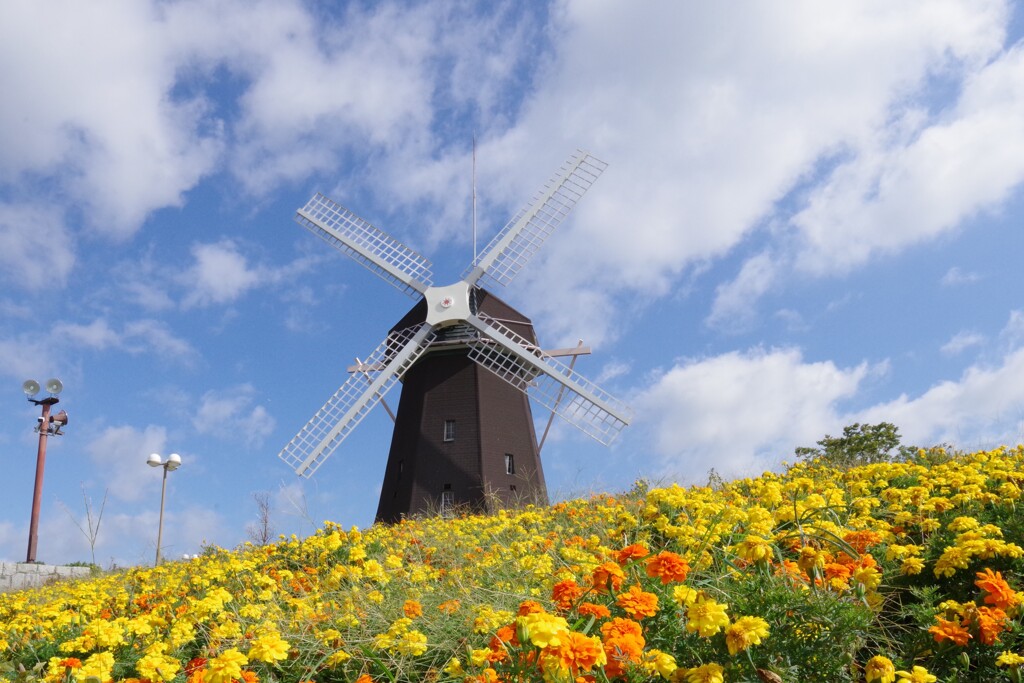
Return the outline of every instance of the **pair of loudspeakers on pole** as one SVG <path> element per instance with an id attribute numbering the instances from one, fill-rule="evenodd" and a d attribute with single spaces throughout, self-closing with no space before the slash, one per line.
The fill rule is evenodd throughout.
<path id="1" fill-rule="evenodd" d="M 46 390 L 50 395 L 55 396 L 59 394 L 63 389 L 63 384 L 58 378 L 51 378 L 46 381 L 45 386 Z M 22 387 L 24 393 L 30 397 L 35 396 L 41 389 L 40 385 L 36 380 L 31 379 L 24 381 Z"/>

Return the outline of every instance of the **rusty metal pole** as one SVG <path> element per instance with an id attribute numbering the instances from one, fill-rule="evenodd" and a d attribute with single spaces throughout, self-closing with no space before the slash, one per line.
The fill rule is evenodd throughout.
<path id="1" fill-rule="evenodd" d="M 45 464 L 46 449 L 49 425 L 49 417 L 51 406 L 59 402 L 59 398 L 52 397 L 36 402 L 42 406 L 42 416 L 39 426 L 39 438 L 34 489 L 26 563 L 36 563 L 36 557 L 38 529 Z"/>

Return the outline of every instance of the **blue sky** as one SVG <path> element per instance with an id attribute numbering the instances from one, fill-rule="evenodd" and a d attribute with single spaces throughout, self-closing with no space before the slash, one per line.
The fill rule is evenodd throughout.
<path id="1" fill-rule="evenodd" d="M 1004 2 L 707 3 L 566 1 L 549 3 L 316 3 L 234 0 L 82 3 L 11 1 L 0 8 L 0 252 L 0 386 L 7 386 L 0 426 L 6 493 L 0 500 L 0 559 L 24 560 L 34 475 L 38 410 L 19 391 L 23 379 L 62 378 L 61 407 L 71 415 L 65 436 L 49 440 L 37 557 L 45 562 L 90 561 L 83 497 L 106 504 L 94 555 L 102 566 L 153 562 L 161 473 L 145 465 L 147 454 L 178 452 L 184 465 L 169 476 L 164 541 L 166 557 L 242 542 L 257 513 L 252 494 L 267 491 L 277 532 L 307 534 L 328 518 L 349 527 L 372 522 L 390 438 L 390 420 L 378 407 L 311 480 L 298 479 L 276 454 L 346 378 L 345 367 L 373 349 L 413 302 L 298 226 L 291 216 L 319 190 L 432 259 L 436 285 L 456 281 L 472 257 L 472 139 L 476 135 L 479 240 L 484 244 L 576 148 L 586 149 L 610 165 L 573 214 L 501 296 L 533 319 L 543 346 L 560 348 L 582 339 L 595 350 L 576 369 L 634 407 L 636 421 L 607 449 L 557 420 L 542 457 L 554 498 L 626 489 L 637 479 L 702 483 L 711 467 L 726 477 L 757 475 L 850 422 L 894 422 L 908 443 L 978 448 L 1024 441 L 1024 233 L 1024 9 Z"/>

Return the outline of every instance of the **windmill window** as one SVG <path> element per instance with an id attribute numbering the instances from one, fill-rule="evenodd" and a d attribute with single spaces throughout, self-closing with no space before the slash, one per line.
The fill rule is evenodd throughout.
<path id="1" fill-rule="evenodd" d="M 451 442 L 455 440 L 455 434 L 456 420 L 445 420 L 444 425 L 443 440 L 446 442 Z"/>
<path id="2" fill-rule="evenodd" d="M 512 492 L 516 492 L 516 485 L 512 484 L 514 485 L 510 485 L 510 491 Z"/>
<path id="3" fill-rule="evenodd" d="M 506 474 L 511 475 L 515 475 L 515 469 L 514 458 L 513 454 L 507 453 L 504 455 L 505 460 L 505 464 Z"/>
<path id="4" fill-rule="evenodd" d="M 442 491 L 441 500 L 441 514 L 443 515 L 451 513 L 454 507 L 454 493 L 449 490 Z"/>

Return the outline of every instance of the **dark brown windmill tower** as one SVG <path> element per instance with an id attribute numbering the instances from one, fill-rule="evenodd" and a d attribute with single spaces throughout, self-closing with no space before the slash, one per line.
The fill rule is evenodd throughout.
<path id="1" fill-rule="evenodd" d="M 418 301 L 366 360 L 351 368 L 353 374 L 279 454 L 301 476 L 310 476 L 399 379 L 403 384 L 377 515 L 378 521 L 396 521 L 405 514 L 450 510 L 457 506 L 479 509 L 547 500 L 530 398 L 605 444 L 631 420 L 630 410 L 556 359 L 579 350 L 541 351 L 530 320 L 482 287 L 508 283 L 561 222 L 607 165 L 584 152 L 573 155 L 528 207 L 520 211 L 492 241 L 459 282 L 441 288 L 430 285 L 430 261 L 318 193 L 297 214 L 296 221 Z"/>

